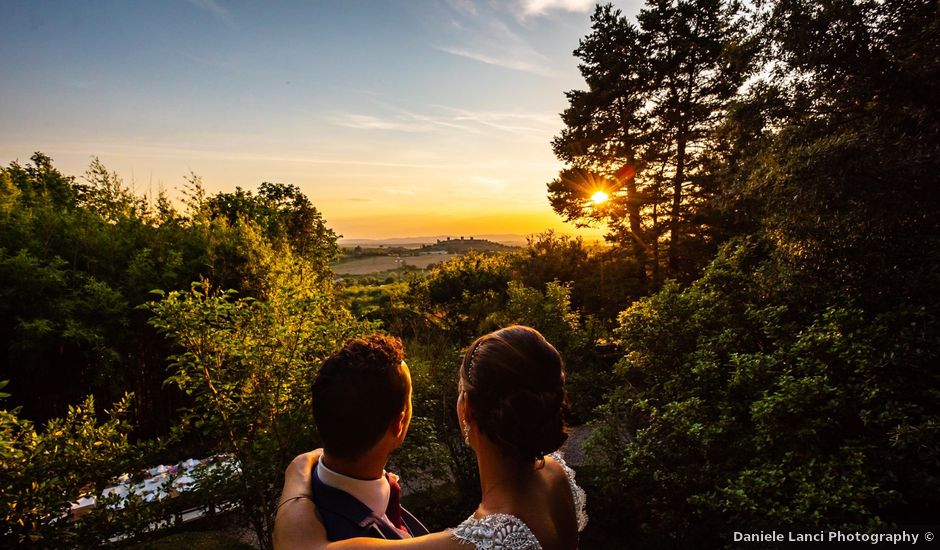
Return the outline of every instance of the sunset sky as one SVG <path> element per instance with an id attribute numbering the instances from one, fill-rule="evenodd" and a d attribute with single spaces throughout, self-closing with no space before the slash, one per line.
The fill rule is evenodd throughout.
<path id="1" fill-rule="evenodd" d="M 530 233 L 549 228 L 574 233 L 548 206 L 545 186 L 559 171 L 549 143 L 562 127 L 558 114 L 566 107 L 565 90 L 584 87 L 572 51 L 589 29 L 593 3 L 579 0 L 267 2 L 211 0 L 168 0 L 164 1 L 13 2 L 5 4 L 0 26 L 0 163 L 25 162 L 36 149 L 49 154 L 64 173 L 80 175 L 95 154 L 141 193 L 165 188 L 173 196 L 190 170 L 201 176 L 210 192 L 255 188 L 262 180 L 297 184 L 323 213 L 329 225 L 348 238 L 377 238 L 453 234 Z M 615 4 L 632 17 L 640 8 L 638 0 Z"/>

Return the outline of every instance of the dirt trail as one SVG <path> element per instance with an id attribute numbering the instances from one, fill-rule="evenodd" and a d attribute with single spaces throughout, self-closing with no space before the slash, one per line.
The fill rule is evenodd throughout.
<path id="1" fill-rule="evenodd" d="M 560 449 L 567 464 L 573 467 L 581 466 L 585 463 L 584 448 L 584 444 L 593 431 L 591 426 L 586 424 L 581 426 L 569 427 L 568 431 L 569 435 L 568 439 Z"/>

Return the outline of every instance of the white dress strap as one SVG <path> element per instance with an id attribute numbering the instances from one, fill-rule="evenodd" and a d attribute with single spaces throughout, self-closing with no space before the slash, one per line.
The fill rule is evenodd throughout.
<path id="1" fill-rule="evenodd" d="M 548 455 L 561 465 L 566 475 L 573 498 L 579 532 L 583 531 L 587 524 L 588 520 L 588 516 L 586 510 L 586 492 L 575 482 L 575 473 L 566 463 L 560 450 Z"/>

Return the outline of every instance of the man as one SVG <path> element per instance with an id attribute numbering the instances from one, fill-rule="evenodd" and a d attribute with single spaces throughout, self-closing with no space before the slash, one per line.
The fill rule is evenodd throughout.
<path id="1" fill-rule="evenodd" d="M 415 517 L 400 506 L 398 477 L 384 471 L 389 454 L 403 444 L 412 416 L 412 389 L 410 372 L 404 361 L 401 342 L 396 338 L 385 336 L 372 336 L 367 338 L 351 340 L 324 362 L 313 384 L 312 393 L 314 420 L 323 441 L 324 453 L 313 473 L 312 496 L 331 541 L 361 536 L 390 539 L 398 539 L 427 534 L 427 530 Z"/>

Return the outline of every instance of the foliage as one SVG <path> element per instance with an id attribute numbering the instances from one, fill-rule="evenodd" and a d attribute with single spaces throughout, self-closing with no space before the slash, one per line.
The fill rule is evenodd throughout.
<path id="1" fill-rule="evenodd" d="M 338 290 L 347 306 L 356 318 L 380 321 L 384 321 L 386 327 L 395 322 L 391 319 L 395 314 L 395 310 L 404 307 L 409 289 L 408 283 L 394 281 L 388 282 L 384 279 L 376 281 L 359 281 L 355 284 L 345 285 Z M 396 335 L 402 332 L 391 330 Z"/>
<path id="2" fill-rule="evenodd" d="M 880 312 L 900 302 L 929 302 L 938 267 L 934 254 L 940 230 L 934 173 L 940 168 L 940 121 L 935 117 L 940 89 L 940 70 L 936 64 L 938 16 L 935 2 L 836 2 L 819 5 L 803 1 L 776 2 L 762 17 L 761 37 L 767 44 L 766 76 L 742 99 L 727 123 L 729 155 L 741 169 L 729 171 L 729 184 L 721 196 L 722 208 L 777 241 L 782 259 L 807 275 L 799 284 L 813 286 L 817 293 L 855 295 L 863 306 Z"/>
<path id="3" fill-rule="evenodd" d="M 505 302 L 507 289 L 511 274 L 509 262 L 504 254 L 487 254 L 471 251 L 466 254 L 453 258 L 430 271 L 427 277 L 417 282 L 412 289 L 412 299 L 419 310 L 427 311 L 441 322 L 457 344 L 465 345 L 481 334 L 497 328 L 490 321 L 490 315 L 499 310 Z"/>
<path id="4" fill-rule="evenodd" d="M 268 271 L 272 278 L 264 300 L 237 297 L 235 291 L 217 292 L 207 283 L 196 283 L 189 293 L 175 291 L 150 304 L 153 325 L 173 341 L 179 351 L 170 356 L 172 375 L 166 381 L 177 386 L 193 401 L 187 415 L 194 428 L 208 440 L 214 453 L 234 457 L 234 470 L 218 469 L 214 475 L 198 480 L 197 489 L 209 505 L 235 501 L 265 548 L 270 545 L 273 514 L 280 485 L 281 467 L 295 455 L 314 446 L 316 438 L 308 391 L 317 365 L 346 339 L 359 334 L 369 326 L 353 320 L 346 310 L 338 305 L 328 281 L 317 279 L 302 259 L 279 256 Z"/>
<path id="5" fill-rule="evenodd" d="M 636 277 L 645 285 L 650 271 L 653 286 L 658 288 L 665 276 L 690 280 L 713 251 L 710 232 L 716 221 L 706 202 L 716 192 L 707 161 L 722 116 L 747 74 L 750 49 L 732 3 L 718 0 L 649 1 L 634 24 L 611 5 L 598 5 L 592 18 L 592 29 L 575 50 L 588 89 L 567 92 L 569 106 L 562 115 L 565 127 L 552 143 L 556 156 L 568 165 L 547 187 L 553 208 L 572 222 L 606 221 L 611 229 L 609 237 L 628 249 L 637 263 Z M 599 189 L 612 197 L 606 204 L 594 205 L 588 198 Z"/>
<path id="6" fill-rule="evenodd" d="M 195 550 L 250 550 L 254 547 L 227 534 L 219 532 L 209 531 L 205 532 L 192 532 L 180 533 L 145 542 L 136 543 L 126 548 L 129 550 L 176 550 L 180 548 Z"/>
<path id="7" fill-rule="evenodd" d="M 21 416 L 40 421 L 63 415 L 66 407 L 91 392 L 100 402 L 114 402 L 129 388 L 137 396 L 132 408 L 140 431 L 151 435 L 166 432 L 179 396 L 159 390 L 164 376 L 163 358 L 166 350 L 135 306 L 145 301 L 152 288 L 184 288 L 203 271 L 205 250 L 194 231 L 183 222 L 161 194 L 155 206 L 134 194 L 95 158 L 83 181 L 63 175 L 55 169 L 50 158 L 38 152 L 25 167 L 15 162 L 0 171 L 0 284 L 0 370 L 9 375 L 14 405 L 22 406 Z"/>
<path id="8" fill-rule="evenodd" d="M 222 288 L 233 288 L 245 295 L 260 297 L 270 292 L 274 256 L 296 257 L 305 260 L 311 277 L 332 278 L 326 263 L 338 254 L 335 236 L 306 197 L 293 185 L 263 183 L 256 194 L 243 190 L 207 197 L 200 179 L 193 174 L 187 179 L 185 209 L 177 212 L 162 189 L 156 198 L 137 195 L 96 158 L 81 179 L 62 175 L 47 156 L 37 152 L 25 166 L 14 162 L 0 171 L 0 298 L 0 370 L 9 376 L 15 405 L 23 406 L 22 416 L 40 421 L 62 415 L 66 406 L 90 392 L 101 402 L 113 402 L 129 389 L 135 393 L 134 414 L 140 434 L 148 436 L 167 432 L 183 399 L 172 387 L 162 387 L 169 347 L 147 322 L 148 313 L 136 307 L 149 300 L 151 289 L 175 290 L 188 289 L 191 282 L 206 277 Z"/>
<path id="9" fill-rule="evenodd" d="M 46 263 L 23 249 L 12 255 L 0 247 L 0 280 L 4 282 L 0 295 L 0 316 L 8 347 L 9 368 L 4 373 L 15 381 L 15 391 L 37 395 L 55 395 L 69 403 L 79 402 L 84 392 L 91 388 L 101 390 L 108 396 L 124 390 L 116 383 L 120 360 L 119 342 L 109 335 L 122 332 L 128 323 L 128 306 L 121 293 L 100 280 L 81 272 L 70 270 L 66 262 L 57 257 Z M 58 361 L 68 357 L 71 368 L 62 368 Z"/>
<path id="10" fill-rule="evenodd" d="M 412 512 L 422 511 L 419 517 L 427 525 L 443 529 L 465 519 L 467 511 L 480 502 L 480 488 L 476 461 L 472 450 L 465 444 L 456 413 L 458 367 L 464 351 L 454 340 L 453 335 L 439 324 L 425 323 L 413 326 L 416 330 L 404 333 L 403 342 L 413 381 L 413 425 L 402 448 L 392 455 L 392 463 L 404 476 L 405 485 L 412 493 L 404 502 Z"/>
<path id="11" fill-rule="evenodd" d="M 576 310 L 595 316 L 606 325 L 614 325 L 617 315 L 631 302 L 646 293 L 647 289 L 642 279 L 637 277 L 637 262 L 615 247 L 585 245 L 581 237 L 575 238 L 548 231 L 528 238 L 526 247 L 511 257 L 512 279 L 530 287 L 545 291 L 546 284 L 556 281 L 569 284 L 571 305 Z"/>
<path id="12" fill-rule="evenodd" d="M 427 525 L 442 529 L 460 522 L 466 515 L 466 511 L 479 503 L 480 492 L 476 461 L 471 450 L 465 445 L 456 416 L 457 382 L 457 368 L 461 354 L 444 338 L 434 340 L 426 337 L 420 340 L 410 339 L 405 341 L 407 360 L 412 375 L 414 416 L 405 444 L 392 456 L 393 467 L 402 473 L 405 485 L 413 495 L 416 491 L 419 496 L 416 500 L 410 494 L 404 504 Z M 455 486 L 457 495 L 451 494 Z"/>
<path id="13" fill-rule="evenodd" d="M 133 536 L 149 529 L 150 524 L 164 514 L 164 504 L 133 499 L 116 508 L 117 497 L 101 497 L 103 489 L 114 484 L 117 476 L 140 465 L 141 446 L 132 445 L 128 436 L 132 428 L 126 418 L 131 396 L 127 395 L 108 412 L 104 421 L 97 420 L 94 400 L 90 396 L 78 405 L 69 407 L 65 417 L 51 419 L 41 428 L 18 415 L 18 410 L 0 410 L 0 517 L 0 546 L 22 548 L 76 547 L 89 548 L 97 547 L 115 535 Z M 79 519 L 71 518 L 71 503 L 86 495 L 97 497 L 97 506 Z"/>
<path id="14" fill-rule="evenodd" d="M 379 326 L 404 337 L 415 384 L 415 417 L 407 445 L 393 459 L 407 479 L 429 486 L 424 504 L 433 525 L 451 525 L 479 500 L 477 470 L 454 418 L 456 370 L 463 349 L 474 337 L 505 324 L 524 323 L 540 329 L 566 357 L 574 417 L 598 426 L 582 481 L 590 486 L 592 523 L 642 546 L 716 547 L 735 526 L 873 527 L 893 523 L 929 523 L 937 503 L 940 450 L 937 385 L 940 204 L 934 189 L 940 158 L 937 2 L 924 0 L 894 2 L 785 0 L 744 4 L 714 0 L 653 0 L 633 22 L 610 6 L 599 6 L 576 52 L 587 89 L 571 91 L 554 151 L 567 166 L 548 187 L 553 208 L 572 222 L 608 222 L 612 247 L 599 248 L 549 233 L 535 236 L 518 254 L 463 254 L 426 274 L 401 273 L 397 281 L 357 279 L 337 293 L 328 264 L 337 257 L 336 236 L 298 187 L 278 183 L 208 196 L 198 176 L 190 175 L 181 212 L 165 196 L 139 197 L 95 158 L 82 179 L 63 175 L 43 153 L 0 169 L 0 372 L 10 377 L 12 410 L 0 411 L 0 502 L 3 545 L 33 547 L 96 545 L 116 533 L 141 534 L 171 506 L 133 501 L 120 511 L 103 505 L 78 521 L 61 520 L 75 497 L 99 492 L 148 450 L 129 441 L 162 432 L 182 414 L 192 447 L 232 459 L 226 467 L 203 471 L 192 502 L 238 506 L 265 546 L 282 465 L 315 443 L 307 389 L 318 362 L 344 339 Z M 114 403 L 129 388 L 137 395 L 97 418 L 93 402 Z M 606 330 L 616 321 L 617 365 L 612 368 Z M 600 188 L 612 195 L 607 204 L 591 205 L 586 196 Z M 142 309 L 154 288 L 165 293 Z M 165 386 L 167 356 L 173 371 Z"/>
<path id="15" fill-rule="evenodd" d="M 618 337 L 624 353 L 616 371 L 616 386 L 600 411 L 607 421 L 594 440 L 592 485 L 602 521 L 629 518 L 626 536 L 648 546 L 714 547 L 729 543 L 728 532 L 736 527 L 818 526 L 867 528 L 885 524 L 926 522 L 937 505 L 937 407 L 938 303 L 932 291 L 940 281 L 938 205 L 932 178 L 940 166 L 937 117 L 936 2 L 816 2 L 797 0 L 754 5 L 753 20 L 761 69 L 747 90 L 727 104 L 726 117 L 713 131 L 713 151 L 700 167 L 719 186 L 708 205 L 721 211 L 728 232 L 738 234 L 690 287 L 667 283 L 661 291 L 632 305 L 621 317 Z"/>
<path id="16" fill-rule="evenodd" d="M 922 307 L 905 307 L 884 315 L 869 315 L 846 299 L 809 315 L 793 311 L 774 290 L 775 270 L 767 244 L 743 240 L 727 246 L 701 279 L 685 291 L 674 285 L 624 311 L 618 333 L 625 353 L 616 370 L 619 385 L 602 409 L 607 425 L 596 434 L 593 458 L 598 483 L 609 484 L 600 497 L 601 506 L 627 506 L 633 535 L 649 544 L 714 547 L 730 540 L 730 530 L 745 524 L 754 528 L 790 525 L 866 528 L 884 523 L 927 521 L 926 511 L 937 504 L 937 386 L 937 318 Z M 910 446 L 908 436 L 916 431 L 921 438 L 922 451 Z"/>
<path id="17" fill-rule="evenodd" d="M 257 194 L 237 188 L 234 193 L 219 193 L 205 200 L 200 206 L 207 211 L 209 220 L 222 220 L 222 227 L 241 228 L 248 226 L 257 228 L 265 241 L 277 249 L 289 248 L 292 254 L 309 262 L 308 266 L 316 266 L 318 277 L 332 276 L 327 265 L 338 258 L 341 252 L 337 242 L 337 236 L 325 223 L 322 216 L 305 195 L 294 185 L 264 182 L 259 187 Z M 227 251 L 226 257 L 237 254 L 244 239 L 237 239 Z M 251 265 L 250 257 L 245 257 L 244 263 Z M 229 287 L 224 282 L 220 281 L 221 286 Z M 240 281 L 236 276 L 234 283 Z"/>
<path id="18" fill-rule="evenodd" d="M 600 403 L 603 396 L 611 387 L 606 382 L 611 364 L 598 350 L 597 341 L 604 332 L 595 319 L 589 316 L 584 318 L 571 309 L 570 286 L 555 281 L 547 284 L 544 291 L 526 287 L 515 281 L 510 281 L 508 291 L 508 299 L 506 307 L 495 315 L 495 324 L 501 326 L 520 324 L 533 327 L 558 349 L 565 361 L 566 373 L 566 385 L 572 412 L 569 423 L 580 424 L 589 420 L 593 415 L 593 409 Z"/>

